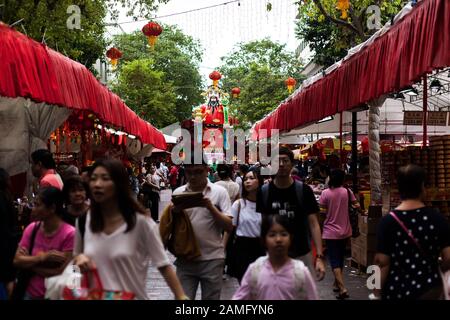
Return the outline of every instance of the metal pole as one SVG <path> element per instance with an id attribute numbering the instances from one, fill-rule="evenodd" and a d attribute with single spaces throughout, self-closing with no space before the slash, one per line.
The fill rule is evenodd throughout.
<path id="1" fill-rule="evenodd" d="M 353 180 L 353 193 L 356 194 L 358 193 L 358 186 L 357 165 L 357 160 L 358 156 L 357 151 L 357 112 L 352 112 L 352 153 L 351 172 Z"/>
<path id="2" fill-rule="evenodd" d="M 427 146 L 427 116 L 428 96 L 427 79 L 427 75 L 425 74 L 423 82 L 423 129 L 423 142 L 422 146 L 425 147 Z"/>

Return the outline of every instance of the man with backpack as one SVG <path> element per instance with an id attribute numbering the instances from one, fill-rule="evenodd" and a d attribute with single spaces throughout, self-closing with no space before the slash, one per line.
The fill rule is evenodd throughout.
<path id="1" fill-rule="evenodd" d="M 280 147 L 278 156 L 279 164 L 279 168 L 274 178 L 270 183 L 266 184 L 259 190 L 257 198 L 257 206 L 256 211 L 265 214 L 276 214 L 289 217 L 288 218 L 293 227 L 294 233 L 292 244 L 288 254 L 293 258 L 300 259 L 310 268 L 311 272 L 316 271 L 317 278 L 320 282 L 325 276 L 325 270 L 320 227 L 317 216 L 320 210 L 312 190 L 308 185 L 304 184 L 300 181 L 295 181 L 291 176 L 291 171 L 294 165 L 294 155 L 292 151 L 285 147 Z M 316 260 L 313 265 L 311 250 L 311 239 L 313 240 L 316 250 Z"/>

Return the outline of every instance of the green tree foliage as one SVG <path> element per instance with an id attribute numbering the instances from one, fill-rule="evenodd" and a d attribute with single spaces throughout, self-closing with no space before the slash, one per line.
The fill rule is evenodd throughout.
<path id="1" fill-rule="evenodd" d="M 136 20 L 140 17 L 151 18 L 152 13 L 158 9 L 159 4 L 164 4 L 169 2 L 171 0 L 106 0 L 111 8 L 111 14 L 113 19 L 117 18 L 120 10 L 122 10 L 118 8 L 129 8 L 126 14 Z"/>
<path id="2" fill-rule="evenodd" d="M 350 6 L 347 19 L 341 19 L 341 12 L 336 8 L 337 0 L 302 0 L 297 2 L 299 9 L 296 31 L 297 38 L 306 41 L 315 53 L 314 59 L 317 63 L 326 67 L 331 65 L 345 56 L 350 48 L 368 39 L 377 30 L 367 28 L 367 19 L 370 19 L 372 12 L 367 12 L 367 8 L 372 5 L 377 5 L 381 11 L 381 24 L 383 25 L 397 13 L 408 1 L 406 0 L 350 0 Z"/>
<path id="3" fill-rule="evenodd" d="M 169 0 L 38 0 L 0 0 L 0 20 L 7 24 L 12 24 L 22 19 L 15 27 L 18 31 L 23 32 L 35 40 L 40 42 L 44 41 L 48 46 L 81 63 L 93 70 L 92 66 L 98 58 L 103 59 L 107 43 L 104 36 L 105 32 L 105 19 L 110 8 L 113 19 L 117 17 L 118 11 L 117 7 L 125 6 L 131 9 L 126 13 L 135 17 L 142 15 L 148 16 L 156 8 L 159 3 L 165 3 Z M 70 5 L 78 5 L 81 11 L 81 29 L 68 29 L 66 23 L 71 14 L 66 12 Z"/>
<path id="4" fill-rule="evenodd" d="M 153 59 L 142 59 L 123 63 L 124 64 L 116 82 L 112 86 L 113 90 L 118 93 L 128 106 L 132 107 L 135 112 L 141 117 L 149 121 L 156 127 L 160 128 L 175 122 L 176 118 L 173 112 L 176 102 L 176 97 L 172 83 L 164 81 L 164 72 L 156 70 Z"/>
<path id="5" fill-rule="evenodd" d="M 125 62 L 151 58 L 153 62 L 152 65 L 153 70 L 161 72 L 163 82 L 172 84 L 171 88 L 176 97 L 175 105 L 171 111 L 176 120 L 180 121 L 190 117 L 191 113 L 192 107 L 200 104 L 203 99 L 200 94 L 202 89 L 202 81 L 198 65 L 202 58 L 201 48 L 199 42 L 184 34 L 177 27 L 166 25 L 162 25 L 164 30 L 157 42 L 153 50 L 150 50 L 146 38 L 141 31 L 137 31 L 131 34 L 124 34 L 116 36 L 113 42 L 116 47 L 123 52 L 123 56 L 119 63 L 118 70 L 119 75 L 123 72 L 122 63 Z M 162 90 L 169 90 L 166 87 Z"/>
<path id="6" fill-rule="evenodd" d="M 281 45 L 273 42 L 268 39 L 264 40 L 242 43 L 237 46 L 233 52 L 222 58 L 222 65 L 219 69 L 223 76 L 223 89 L 227 92 L 231 92 L 232 87 L 240 87 L 241 93 L 238 99 L 231 98 L 231 108 L 242 124 L 242 127 L 247 128 L 273 110 L 285 99 L 289 96 L 286 86 L 284 81 L 290 76 L 296 79 L 298 86 L 302 77 L 300 76 L 301 65 L 293 53 L 287 51 L 285 45 Z"/>

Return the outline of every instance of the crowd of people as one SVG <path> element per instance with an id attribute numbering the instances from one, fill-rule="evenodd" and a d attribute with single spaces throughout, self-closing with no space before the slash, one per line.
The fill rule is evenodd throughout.
<path id="1" fill-rule="evenodd" d="M 279 147 L 279 170 L 270 176 L 262 176 L 260 166 L 218 164 L 213 171 L 206 163 L 166 167 L 164 163 L 148 164 L 145 174 L 136 175 L 119 160 L 98 158 L 93 166 L 79 170 L 73 166 L 57 167 L 50 152 L 42 149 L 32 153 L 31 171 L 37 179 L 36 196 L 25 205 L 18 200 L 15 207 L 7 171 L 0 169 L 1 250 L 0 255 L 0 299 L 36 300 L 49 298 L 49 279 L 61 276 L 67 268 L 76 266 L 83 274 L 97 276 L 103 290 L 136 299 L 147 299 L 148 270 L 150 262 L 157 267 L 176 299 L 195 299 L 199 284 L 203 300 L 218 300 L 221 296 L 224 272 L 238 280 L 239 287 L 232 298 L 238 300 L 254 299 L 311 300 L 319 299 L 316 282 L 325 278 L 326 264 L 330 265 L 334 279 L 332 289 L 338 299 L 347 299 L 351 295 L 344 282 L 343 271 L 347 245 L 353 233 L 348 211 L 350 207 L 363 213 L 355 196 L 345 185 L 345 172 L 339 169 L 327 170 L 321 166 L 308 169 L 296 163 L 292 151 L 284 147 Z M 372 297 L 376 299 L 400 299 L 439 298 L 443 291 L 441 274 L 450 271 L 450 228 L 447 220 L 434 209 L 426 207 L 421 199 L 424 191 L 425 172 L 413 164 L 399 170 L 398 182 L 402 203 L 380 221 L 376 262 L 381 267 L 381 288 L 374 291 Z M 307 183 L 308 171 L 328 185 L 318 200 Z M 172 189 L 172 201 L 160 217 L 159 211 L 160 191 L 166 188 Z M 17 228 L 18 210 L 22 216 L 27 209 L 31 213 L 23 231 Z M 172 265 L 167 249 L 176 257 Z M 65 296 L 62 290 L 59 299 Z"/>

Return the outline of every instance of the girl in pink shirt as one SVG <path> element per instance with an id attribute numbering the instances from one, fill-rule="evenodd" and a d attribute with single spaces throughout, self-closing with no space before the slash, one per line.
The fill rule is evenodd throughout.
<path id="1" fill-rule="evenodd" d="M 268 255 L 260 258 L 250 265 L 245 274 L 242 280 L 241 285 L 233 297 L 233 300 L 317 300 L 318 296 L 315 283 L 307 267 L 299 260 L 291 259 L 288 255 L 288 251 L 292 241 L 292 231 L 289 223 L 286 217 L 278 215 L 267 215 L 263 217 L 261 228 L 261 238 L 264 240 Z"/>

